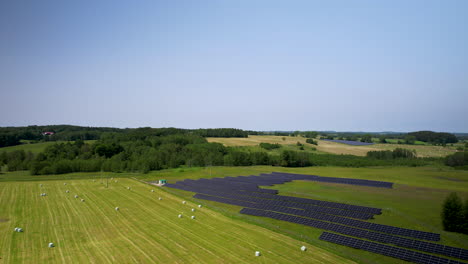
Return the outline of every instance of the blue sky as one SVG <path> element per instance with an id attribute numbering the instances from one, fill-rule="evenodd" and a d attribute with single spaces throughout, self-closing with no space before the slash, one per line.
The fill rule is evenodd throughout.
<path id="1" fill-rule="evenodd" d="M 423 130 L 468 132 L 468 1 L 370 1 L 1 1 L 0 6 L 0 126 L 63 124 L 122 127 L 179 127 L 183 128 L 228 127 L 257 130 L 407 131 Z"/>

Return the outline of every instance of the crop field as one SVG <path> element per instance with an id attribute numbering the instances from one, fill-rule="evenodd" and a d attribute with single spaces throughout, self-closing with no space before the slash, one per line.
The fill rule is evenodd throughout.
<path id="1" fill-rule="evenodd" d="M 301 137 L 279 136 L 253 136 L 253 135 L 246 138 L 208 138 L 208 142 L 216 142 L 221 143 L 227 146 L 255 146 L 263 142 L 268 143 L 277 143 L 283 145 L 293 145 L 299 142 L 307 146 L 312 146 L 317 149 L 317 153 L 348 154 L 360 156 L 365 156 L 368 151 L 385 150 L 393 150 L 396 148 L 403 148 L 412 150 L 416 150 L 418 157 L 444 157 L 456 152 L 456 147 L 448 146 L 417 145 L 395 144 L 377 144 L 365 146 L 353 146 L 345 144 L 321 140 L 317 140 L 318 144 L 317 146 L 305 143 L 306 138 Z"/>
<path id="2" fill-rule="evenodd" d="M 201 208 L 189 200 L 183 205 L 183 198 L 160 189 L 129 178 L 116 178 L 109 181 L 108 187 L 98 179 L 29 181 L 15 182 L 0 182 L 0 234 L 0 263 L 352 263 L 346 259 L 319 247 L 235 218 L 230 218 L 212 209 L 206 204 Z M 15 227 L 21 227 L 25 232 L 14 232 Z M 299 249 L 303 244 L 309 249 L 304 252 Z M 255 257 L 255 251 L 261 251 L 261 257 Z M 92 174 L 80 174 L 84 177 L 92 177 Z M 48 243 L 54 243 L 55 247 L 49 248 Z M 46 192 L 46 196 L 39 195 Z M 177 218 L 180 213 L 183 217 Z"/>

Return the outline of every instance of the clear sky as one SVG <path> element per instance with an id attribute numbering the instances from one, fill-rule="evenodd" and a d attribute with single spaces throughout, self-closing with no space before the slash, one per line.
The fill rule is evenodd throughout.
<path id="1" fill-rule="evenodd" d="M 40 1 L 2 0 L 0 6 L 0 126 L 63 124 L 122 127 L 175 127 L 186 128 L 231 127 L 256 130 L 410 131 L 421 130 L 468 132 L 468 1 L 393 0 L 389 1 L 271 1 L 244 0 L 236 1 L 115 1 Z"/>

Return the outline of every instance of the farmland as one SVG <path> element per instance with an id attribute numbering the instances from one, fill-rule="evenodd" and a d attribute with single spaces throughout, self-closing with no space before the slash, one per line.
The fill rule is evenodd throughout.
<path id="1" fill-rule="evenodd" d="M 5 234 L 0 240 L 0 263 L 202 263 L 297 263 L 297 261 L 304 263 L 349 263 L 351 262 L 323 249 L 239 220 L 229 218 L 205 206 L 200 208 L 190 201 L 184 205 L 181 198 L 159 189 L 131 179 L 115 178 L 118 182 L 110 181 L 108 189 L 98 180 L 85 179 L 79 180 L 4 182 L 0 183 L 0 195 L 2 202 L 0 209 L 0 233 Z M 12 232 L 15 227 L 23 227 L 24 233 Z M 307 252 L 299 251 L 302 244 L 309 248 Z M 261 257 L 256 258 L 253 253 L 258 250 L 262 253 Z M 54 242 L 55 248 L 48 248 L 48 242 Z M 197 208 L 196 212 L 191 212 L 190 208 Z M 178 218 L 177 214 L 184 214 L 183 218 Z M 190 215 L 195 215 L 197 219 L 190 219 Z M 47 192 L 47 197 L 38 195 Z M 91 173 L 83 176 L 92 177 Z M 114 210 L 117 205 L 120 211 Z M 74 195 L 80 196 L 75 200 Z"/>
<path id="2" fill-rule="evenodd" d="M 392 150 L 396 148 L 403 148 L 412 150 L 416 150 L 418 157 L 443 157 L 456 152 L 456 148 L 451 146 L 442 146 L 422 145 L 388 144 L 377 144 L 365 146 L 354 146 L 333 142 L 321 140 L 317 140 L 319 145 L 313 147 L 317 148 L 317 153 L 348 154 L 360 156 L 365 156 L 368 151 L 385 150 Z M 299 142 L 308 146 L 313 146 L 305 142 L 306 138 L 301 137 L 281 136 L 253 136 L 251 135 L 247 138 L 208 138 L 208 142 L 218 142 L 228 146 L 255 146 L 262 142 L 275 143 L 287 146 L 291 146 Z"/>

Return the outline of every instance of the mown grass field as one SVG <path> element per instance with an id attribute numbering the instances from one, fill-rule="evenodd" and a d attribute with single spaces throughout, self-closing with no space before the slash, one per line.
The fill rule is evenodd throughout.
<path id="1" fill-rule="evenodd" d="M 448 146 L 438 146 L 419 144 L 415 145 L 397 144 L 377 144 L 365 146 L 353 146 L 329 141 L 317 140 L 318 144 L 317 146 L 305 143 L 306 139 L 302 137 L 278 136 L 258 136 L 252 135 L 247 138 L 207 138 L 209 142 L 216 142 L 221 143 L 227 146 L 256 146 L 262 142 L 271 143 L 276 143 L 294 148 L 296 143 L 299 142 L 306 146 L 306 151 L 312 147 L 316 148 L 316 153 L 348 154 L 360 156 L 365 156 L 368 151 L 383 150 L 393 150 L 396 148 L 403 148 L 412 150 L 416 150 L 418 157 L 444 157 L 456 152 L 456 147 Z"/>
<path id="2" fill-rule="evenodd" d="M 69 141 L 49 141 L 49 142 L 29 143 L 14 146 L 4 147 L 0 148 L 0 153 L 3 152 L 7 152 L 19 150 L 23 150 L 26 152 L 30 151 L 34 154 L 37 154 L 43 151 L 48 146 L 60 143 L 66 143 Z M 96 141 L 97 140 L 86 140 L 85 142 L 89 144 L 90 144 Z"/>
<path id="3" fill-rule="evenodd" d="M 95 175 L 88 173 L 78 174 L 68 178 L 80 177 L 89 179 L 57 180 L 29 181 L 13 182 L 11 178 L 19 177 L 21 173 L 13 174 L 7 173 L 0 184 L 1 207 L 0 212 L 0 263 L 351 263 L 351 261 L 313 245 L 241 220 L 229 217 L 211 209 L 209 204 L 203 203 L 205 207 L 199 208 L 192 201 L 182 205 L 183 198 L 174 195 L 155 186 L 151 186 L 128 178 L 115 178 L 118 182 L 110 181 L 108 189 L 98 178 L 94 182 Z M 23 233 L 13 232 L 16 226 L 24 229 Z M 309 250 L 303 253 L 299 248 L 304 244 Z M 255 250 L 261 251 L 262 257 L 254 257 Z M 49 241 L 55 243 L 56 247 L 48 248 Z M 43 192 L 48 194 L 44 197 L 38 195 Z M 177 218 L 178 214 L 183 214 L 184 218 Z M 197 219 L 190 219 L 190 215 L 195 215 Z M 196 208 L 196 212 L 191 212 L 191 208 Z M 74 194 L 79 195 L 78 199 L 74 198 Z M 116 212 L 115 207 L 121 208 Z M 26 172 L 22 177 L 26 179 Z M 131 175 L 120 175 L 126 177 Z"/>

